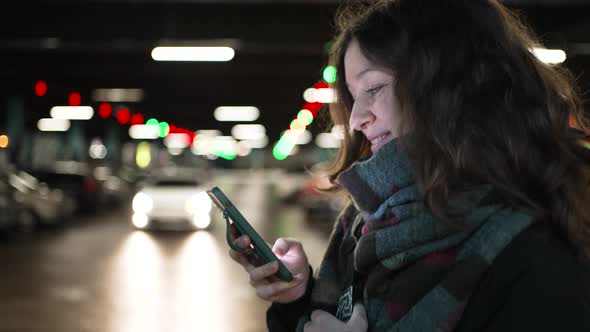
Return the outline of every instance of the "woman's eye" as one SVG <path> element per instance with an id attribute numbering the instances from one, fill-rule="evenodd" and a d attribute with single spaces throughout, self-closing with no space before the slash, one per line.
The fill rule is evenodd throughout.
<path id="1" fill-rule="evenodd" d="M 367 90 L 366 89 L 366 93 L 371 94 L 369 95 L 374 95 L 382 89 L 384 85 L 378 85 L 378 86 L 371 88 Z"/>

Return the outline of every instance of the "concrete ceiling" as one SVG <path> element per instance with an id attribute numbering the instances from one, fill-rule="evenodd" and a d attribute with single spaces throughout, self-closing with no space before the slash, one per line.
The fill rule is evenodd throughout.
<path id="1" fill-rule="evenodd" d="M 262 110 L 260 122 L 266 125 L 272 141 L 285 129 L 303 104 L 302 92 L 319 80 L 326 60 L 324 48 L 333 35 L 332 16 L 339 2 L 332 0 L 222 0 L 218 1 L 194 0 L 173 1 L 163 0 L 135 0 L 103 1 L 78 0 L 66 2 L 44 1 L 21 1 L 3 9 L 0 16 L 0 98 L 15 94 L 26 96 L 27 120 L 31 123 L 47 115 L 50 106 L 65 103 L 69 92 L 78 90 L 88 102 L 93 88 L 143 88 L 146 92 L 145 102 L 125 106 L 132 110 L 192 129 L 208 129 L 214 126 L 229 134 L 230 125 L 215 122 L 211 111 L 219 105 L 256 105 Z M 564 47 L 570 55 L 567 64 L 577 74 L 586 89 L 590 88 L 585 72 L 590 71 L 590 3 L 580 0 L 512 0 L 506 2 L 521 11 L 549 46 Z M 156 63 L 150 57 L 151 48 L 165 41 L 194 43 L 230 39 L 236 46 L 236 57 L 230 63 Z M 50 90 L 45 98 L 32 98 L 31 85 L 39 79 L 47 80 Z"/>

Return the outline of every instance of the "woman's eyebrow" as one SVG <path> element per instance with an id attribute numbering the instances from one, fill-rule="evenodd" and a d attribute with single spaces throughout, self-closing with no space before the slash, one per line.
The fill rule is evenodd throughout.
<path id="1" fill-rule="evenodd" d="M 366 68 L 361 71 L 354 76 L 355 80 L 359 80 L 366 74 L 370 72 L 376 71 L 380 71 L 378 69 L 370 67 Z M 350 90 L 350 85 L 347 80 L 346 85 Z"/>

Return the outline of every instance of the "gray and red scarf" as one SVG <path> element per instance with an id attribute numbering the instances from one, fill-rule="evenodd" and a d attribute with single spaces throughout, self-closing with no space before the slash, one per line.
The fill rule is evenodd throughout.
<path id="1" fill-rule="evenodd" d="M 449 205 L 462 208 L 466 211 L 465 226 L 461 231 L 436 220 L 424 207 L 418 193 L 411 168 L 394 140 L 384 146 L 368 160 L 356 163 L 338 176 L 337 180 L 351 195 L 353 203 L 340 215 L 331 236 L 328 248 L 318 271 L 312 293 L 312 302 L 316 308 L 328 310 L 344 321 L 350 316 L 353 302 L 362 301 L 367 311 L 370 331 L 394 331 L 413 332 L 452 331 L 461 317 L 468 299 L 481 277 L 495 258 L 515 236 L 532 224 L 534 218 L 526 211 L 506 207 L 493 198 L 491 187 L 486 185 L 478 190 L 463 193 L 450 200 Z M 300 320 L 297 331 L 302 331 L 308 315 Z"/>

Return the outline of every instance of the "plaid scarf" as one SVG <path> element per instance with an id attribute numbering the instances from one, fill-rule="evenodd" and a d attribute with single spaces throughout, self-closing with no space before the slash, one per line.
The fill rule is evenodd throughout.
<path id="1" fill-rule="evenodd" d="M 331 236 L 330 243 L 318 272 L 312 294 L 312 307 L 326 310 L 347 321 L 355 301 L 362 301 L 367 310 L 369 331 L 452 331 L 461 317 L 468 298 L 483 274 L 503 248 L 518 234 L 532 224 L 534 218 L 526 211 L 513 209 L 496 203 L 490 185 L 455 196 L 449 202 L 450 206 L 461 207 L 465 210 L 465 227 L 458 230 L 436 220 L 423 206 L 418 194 L 411 168 L 400 152 L 395 140 L 384 146 L 368 160 L 356 163 L 338 176 L 337 181 L 349 191 L 353 202 L 340 215 Z M 297 331 L 303 331 L 303 326 L 310 318 L 307 314 L 299 323 Z"/>

